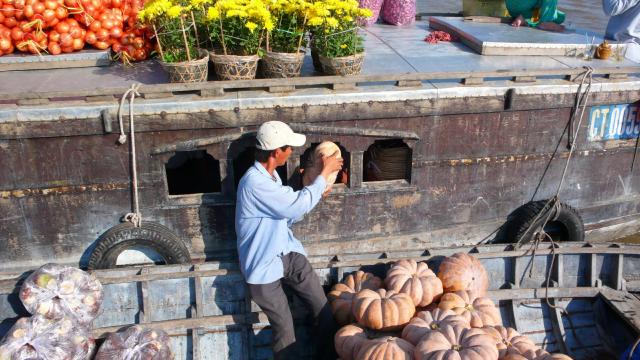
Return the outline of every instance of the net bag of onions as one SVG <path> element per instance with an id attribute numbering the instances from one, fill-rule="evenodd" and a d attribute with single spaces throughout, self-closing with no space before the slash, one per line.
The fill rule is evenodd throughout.
<path id="1" fill-rule="evenodd" d="M 93 275 L 76 268 L 54 264 L 46 264 L 34 272 L 24 281 L 19 294 L 21 300 L 27 310 L 32 314 L 38 314 L 51 319 L 59 319 L 67 316 L 82 324 L 90 324 L 98 314 L 102 300 L 103 294 L 102 285 Z"/>
<path id="2" fill-rule="evenodd" d="M 90 358 L 95 348 L 95 341 L 90 336 L 90 331 L 70 318 L 65 318 L 54 320 L 38 315 L 20 318 L 7 333 L 0 344 L 0 360 L 37 360 L 41 359 L 52 360 L 84 360 Z"/>
<path id="3" fill-rule="evenodd" d="M 386 0 L 382 7 L 382 19 L 387 23 L 394 25 L 404 25 L 412 23 L 415 21 L 416 11 L 416 0 Z"/>
<path id="4" fill-rule="evenodd" d="M 119 332 L 109 334 L 105 341 L 99 349 L 94 359 L 95 360 L 130 359 L 159 360 L 174 360 L 173 354 L 169 346 L 170 340 L 168 336 L 164 331 L 145 328 L 141 326 L 135 325 L 127 328 Z"/>

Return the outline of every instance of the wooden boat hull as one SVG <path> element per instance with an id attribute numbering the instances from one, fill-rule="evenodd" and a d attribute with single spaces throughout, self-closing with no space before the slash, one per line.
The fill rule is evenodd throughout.
<path id="1" fill-rule="evenodd" d="M 640 300 L 633 293 L 640 290 L 640 246 L 565 244 L 555 251 L 555 266 L 550 269 L 551 251 L 545 246 L 540 247 L 533 258 L 523 250 L 505 250 L 504 246 L 493 245 L 474 248 L 430 248 L 427 256 L 387 253 L 386 258 L 377 253 L 363 253 L 334 262 L 315 262 L 314 268 L 327 288 L 351 271 L 362 269 L 383 275 L 389 264 L 397 258 L 411 257 L 428 262 L 435 269 L 443 257 L 457 251 L 470 251 L 480 259 L 490 275 L 490 296 L 499 307 L 504 324 L 530 336 L 536 343 L 550 351 L 561 351 L 577 359 L 606 359 L 619 354 L 640 334 L 640 319 L 636 315 L 640 308 Z M 270 332 L 266 318 L 249 298 L 241 275 L 233 263 L 212 262 L 198 265 L 157 266 L 94 271 L 104 286 L 105 296 L 101 314 L 94 323 L 94 333 L 98 338 L 129 324 L 139 323 L 167 331 L 171 336 L 176 359 L 267 359 L 270 355 Z M 25 315 L 15 292 L 16 279 L 3 281 L 0 298 L 0 317 L 6 318 L 0 327 L 0 334 L 6 332 L 16 317 Z M 304 308 L 296 297 L 291 297 L 300 348 L 300 358 L 310 358 L 314 352 L 311 325 L 306 321 Z M 548 291 L 544 285 L 550 270 L 551 282 Z M 567 312 L 551 308 L 549 304 L 565 308 Z"/>

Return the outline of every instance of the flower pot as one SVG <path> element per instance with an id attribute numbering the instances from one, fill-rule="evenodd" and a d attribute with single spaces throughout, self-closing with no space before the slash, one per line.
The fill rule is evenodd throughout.
<path id="1" fill-rule="evenodd" d="M 207 52 L 199 49 L 200 58 L 196 60 L 187 61 L 175 63 L 169 63 L 162 61 L 159 62 L 168 75 L 169 82 L 174 83 L 180 83 L 203 82 L 207 80 L 208 72 L 208 66 L 209 58 Z"/>
<path id="2" fill-rule="evenodd" d="M 328 75 L 358 75 L 361 71 L 362 65 L 364 61 L 364 53 L 360 53 L 354 55 L 343 57 L 330 58 L 322 56 L 319 56 L 320 63 L 322 64 L 323 72 Z"/>
<path id="3" fill-rule="evenodd" d="M 215 70 L 219 80 L 240 80 L 255 79 L 258 62 L 260 58 L 256 55 L 242 56 L 217 54 L 213 52 L 210 52 L 210 57 L 214 65 Z"/>
<path id="4" fill-rule="evenodd" d="M 304 58 L 304 52 L 292 53 L 267 52 L 263 58 L 263 66 L 264 76 L 267 78 L 291 78 L 300 76 L 300 74 Z"/>

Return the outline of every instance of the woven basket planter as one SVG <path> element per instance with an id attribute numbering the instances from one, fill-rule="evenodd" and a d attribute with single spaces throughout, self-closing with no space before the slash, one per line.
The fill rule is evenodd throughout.
<path id="1" fill-rule="evenodd" d="M 168 63 L 161 61 L 161 65 L 168 74 L 169 82 L 174 83 L 183 83 L 202 82 L 207 81 L 209 56 L 205 51 L 199 51 L 200 58 L 196 60 L 187 61 L 175 63 Z"/>
<path id="2" fill-rule="evenodd" d="M 351 56 L 332 58 L 328 58 L 323 56 L 319 56 L 320 63 L 322 64 L 323 72 L 328 75 L 358 75 L 361 71 L 364 60 L 364 53 L 360 53 Z"/>
<path id="3" fill-rule="evenodd" d="M 241 80 L 254 79 L 256 75 L 257 67 L 259 59 L 257 55 L 244 56 L 230 55 L 217 54 L 213 52 L 210 52 L 210 58 L 214 64 L 215 70 L 219 80 Z"/>
<path id="4" fill-rule="evenodd" d="M 291 78 L 300 76 L 300 74 L 304 58 L 304 52 L 292 53 L 267 52 L 263 58 L 263 66 L 264 76 L 267 78 Z"/>

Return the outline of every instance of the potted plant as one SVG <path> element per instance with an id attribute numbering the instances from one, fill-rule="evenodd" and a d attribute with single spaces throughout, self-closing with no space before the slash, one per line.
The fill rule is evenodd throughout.
<path id="1" fill-rule="evenodd" d="M 313 40 L 313 45 L 318 54 L 318 58 L 324 73 L 330 75 L 350 75 L 359 74 L 364 60 L 364 53 L 363 38 L 359 35 L 357 23 L 358 19 L 371 17 L 372 13 L 369 9 L 360 8 L 357 0 L 328 0 L 323 2 L 315 2 L 309 10 L 309 15 L 308 25 L 311 29 Z"/>
<path id="2" fill-rule="evenodd" d="M 193 17 L 189 6 L 180 4 L 175 0 L 151 0 L 145 4 L 144 8 L 138 13 L 138 18 L 153 29 L 154 36 L 157 40 L 157 49 L 160 55 L 160 63 L 167 73 L 170 82 L 201 82 L 207 80 L 208 70 L 208 55 L 199 49 L 197 39 Z"/>
<path id="3" fill-rule="evenodd" d="M 273 24 L 270 13 L 264 1 L 256 0 L 224 0 L 215 2 L 213 6 L 208 7 L 206 17 L 211 31 L 210 35 L 214 44 L 219 45 L 218 49 L 210 52 L 211 59 L 214 64 L 218 78 L 224 80 L 251 79 L 255 77 L 261 46 L 267 31 L 273 30 Z"/>
<path id="4" fill-rule="evenodd" d="M 263 60 L 265 77 L 272 78 L 281 78 L 296 77 L 300 75 L 305 53 L 302 43 L 306 31 L 307 9 L 312 5 L 304 0 L 271 0 L 269 3 L 269 8 L 274 26 L 273 30 L 267 32 L 266 45 L 266 50 Z"/>

